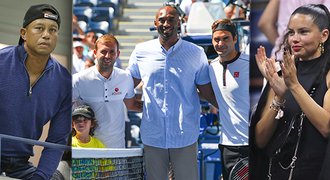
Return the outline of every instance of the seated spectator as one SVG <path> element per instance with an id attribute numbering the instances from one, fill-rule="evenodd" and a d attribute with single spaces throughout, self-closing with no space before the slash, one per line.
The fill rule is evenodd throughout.
<path id="1" fill-rule="evenodd" d="M 242 8 L 237 6 L 234 4 L 229 4 L 229 5 L 224 8 L 224 9 L 226 16 L 227 19 L 238 20 L 243 20 L 247 19 L 246 14 L 246 10 Z M 238 7 L 238 11 L 239 11 L 237 15 L 237 9 Z"/>
<path id="2" fill-rule="evenodd" d="M 72 64 L 72 74 L 78 73 L 79 72 L 84 69 L 85 69 L 85 63 L 86 57 L 84 54 L 83 56 L 84 46 L 80 41 L 76 41 L 73 43 L 73 47 Z"/>
<path id="3" fill-rule="evenodd" d="M 100 140 L 95 137 L 93 137 L 95 128 L 97 127 L 97 121 L 96 121 L 94 112 L 89 105 L 82 105 L 75 108 L 72 114 L 72 124 L 73 128 L 72 133 L 72 147 L 91 148 L 105 148 L 105 146 Z"/>
<path id="4" fill-rule="evenodd" d="M 87 58 L 85 62 L 85 69 L 89 68 L 95 65 L 95 64 L 94 60 L 92 60 L 88 58 Z"/>
<path id="5" fill-rule="evenodd" d="M 78 20 L 77 16 L 73 15 L 72 18 L 72 28 L 73 34 L 77 36 L 78 37 L 84 36 L 85 33 L 84 32 L 80 26 L 79 27 Z"/>
<path id="6" fill-rule="evenodd" d="M 85 35 L 83 41 L 81 41 L 85 44 L 84 55 L 88 56 L 90 59 L 94 60 L 93 51 L 95 47 L 94 46 L 97 39 L 98 38 L 95 32 L 91 31 L 88 31 Z"/>

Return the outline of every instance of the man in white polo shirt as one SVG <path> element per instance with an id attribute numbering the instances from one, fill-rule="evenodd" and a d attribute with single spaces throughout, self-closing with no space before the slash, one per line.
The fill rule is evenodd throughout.
<path id="1" fill-rule="evenodd" d="M 120 53 L 119 48 L 119 44 L 116 38 L 112 34 L 107 34 L 100 37 L 95 43 L 94 56 L 97 61 L 97 65 L 73 75 L 73 94 L 72 94 L 74 105 L 87 104 L 95 111 L 95 116 L 98 121 L 99 125 L 95 131 L 95 137 L 99 138 L 106 146 L 108 148 L 125 148 L 125 136 L 124 132 L 125 128 L 125 119 L 124 102 L 129 110 L 141 111 L 141 106 L 135 101 L 133 79 L 127 72 L 113 66 Z"/>
<path id="2" fill-rule="evenodd" d="M 221 154 L 221 164 L 223 179 L 226 180 L 230 179 L 229 176 L 231 170 L 238 161 L 248 156 L 249 149 L 248 142 L 248 125 L 250 105 L 249 100 L 249 56 L 236 50 L 234 45 L 239 41 L 235 24 L 230 19 L 218 19 L 212 25 L 212 43 L 218 55 L 210 64 L 209 73 L 212 85 L 219 108 L 219 118 L 222 124 L 219 143 L 219 147 Z"/>

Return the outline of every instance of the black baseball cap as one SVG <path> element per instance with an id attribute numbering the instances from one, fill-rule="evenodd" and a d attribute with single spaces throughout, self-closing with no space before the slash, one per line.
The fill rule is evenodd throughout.
<path id="1" fill-rule="evenodd" d="M 23 28 L 24 28 L 34 20 L 44 18 L 56 21 L 57 25 L 58 23 L 58 29 L 60 26 L 60 17 L 59 13 L 56 9 L 56 8 L 51 5 L 47 4 L 37 4 L 39 5 L 34 5 L 29 8 L 26 13 L 24 17 L 23 24 Z M 24 41 L 20 36 L 19 43 L 17 44 L 21 45 Z M 44 12 L 47 11 L 51 12 L 52 13 Z"/>
<path id="2" fill-rule="evenodd" d="M 94 116 L 95 116 L 94 112 L 90 106 L 86 105 L 82 105 L 77 107 L 73 110 L 72 115 L 72 117 L 79 115 L 81 115 L 87 118 L 91 119 L 95 119 Z"/>

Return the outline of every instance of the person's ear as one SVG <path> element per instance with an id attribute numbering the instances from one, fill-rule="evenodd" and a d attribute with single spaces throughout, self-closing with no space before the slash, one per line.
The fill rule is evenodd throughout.
<path id="1" fill-rule="evenodd" d="M 329 29 L 326 29 L 322 30 L 321 34 L 322 32 L 321 38 L 321 42 L 324 43 L 329 37 Z"/>
<path id="2" fill-rule="evenodd" d="M 96 55 L 97 51 L 95 48 L 93 51 L 94 58 L 96 59 Z"/>
<path id="3" fill-rule="evenodd" d="M 234 43 L 236 44 L 238 39 L 238 35 L 236 34 L 233 38 Z"/>
<path id="4" fill-rule="evenodd" d="M 157 23 L 155 19 L 154 22 L 154 28 L 157 29 Z"/>
<path id="5" fill-rule="evenodd" d="M 90 127 L 93 128 L 97 125 L 96 124 L 95 120 L 92 120 L 91 125 Z"/>
<path id="6" fill-rule="evenodd" d="M 26 28 L 21 28 L 20 31 L 20 35 L 21 37 L 25 42 L 26 38 Z"/>
<path id="7" fill-rule="evenodd" d="M 120 50 L 118 48 L 117 53 L 117 58 L 115 59 L 119 58 L 120 54 Z"/>

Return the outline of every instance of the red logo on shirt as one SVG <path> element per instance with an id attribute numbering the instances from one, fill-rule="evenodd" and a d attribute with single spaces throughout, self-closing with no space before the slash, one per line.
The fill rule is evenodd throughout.
<path id="1" fill-rule="evenodd" d="M 114 95 L 121 95 L 123 93 L 121 92 L 120 92 L 119 88 L 115 88 L 113 93 L 111 94 Z"/>
<path id="2" fill-rule="evenodd" d="M 238 78 L 239 76 L 239 72 L 234 72 L 234 78 Z"/>

